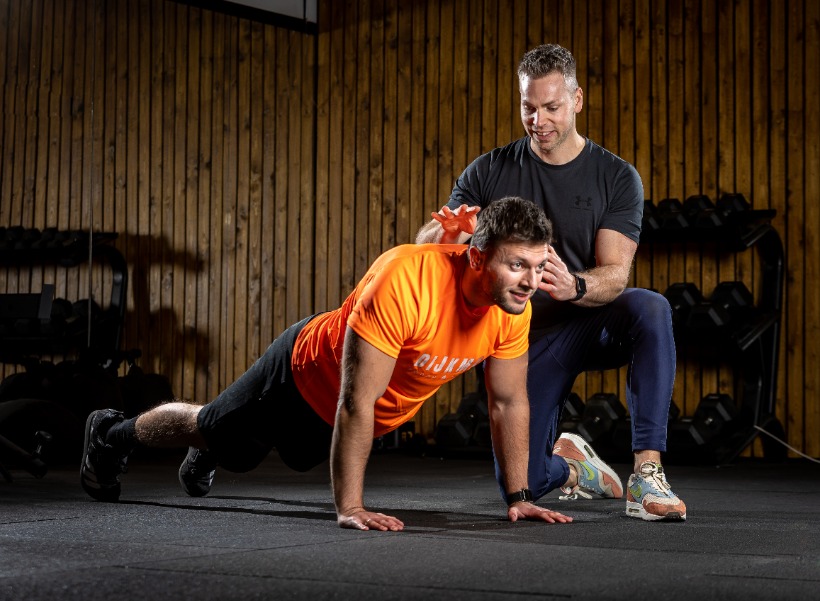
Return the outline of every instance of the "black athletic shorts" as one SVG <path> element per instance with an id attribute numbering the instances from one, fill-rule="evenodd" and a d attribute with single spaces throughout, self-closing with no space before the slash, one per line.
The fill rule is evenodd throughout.
<path id="1" fill-rule="evenodd" d="M 292 351 L 297 336 L 313 315 L 291 326 L 272 342 L 264 354 L 239 378 L 200 411 L 197 421 L 198 426 L 219 465 L 232 472 L 246 472 L 258 466 L 275 447 L 286 465 L 298 471 L 307 471 L 329 458 L 332 427 L 320 417 L 304 399 L 296 387 L 291 368 Z"/>

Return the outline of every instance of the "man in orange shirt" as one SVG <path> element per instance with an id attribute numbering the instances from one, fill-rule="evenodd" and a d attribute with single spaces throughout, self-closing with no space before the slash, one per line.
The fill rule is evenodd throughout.
<path id="1" fill-rule="evenodd" d="M 378 258 L 339 309 L 307 318 L 287 329 L 249 370 L 206 406 L 173 401 L 130 419 L 111 409 L 92 412 L 88 420 L 80 483 L 89 495 L 100 501 L 118 501 L 121 488 L 119 478 L 135 445 L 154 447 L 191 446 L 178 474 L 187 493 L 200 497 L 209 492 L 217 465 L 239 473 L 256 467 L 275 446 L 286 465 L 304 472 L 330 457 L 332 488 L 340 527 L 400 531 L 404 525 L 398 518 L 365 509 L 363 495 L 364 473 L 373 438 L 390 431 L 412 418 L 425 400 L 443 384 L 484 361 L 494 449 L 507 499 L 509 520 L 537 519 L 552 523 L 572 521 L 560 513 L 534 506 L 527 482 L 529 405 L 526 392 L 527 352 L 531 309 L 529 300 L 538 287 L 546 263 L 553 229 L 543 212 L 529 201 L 507 197 L 481 212 L 470 247 L 459 245 L 398 246 Z"/>

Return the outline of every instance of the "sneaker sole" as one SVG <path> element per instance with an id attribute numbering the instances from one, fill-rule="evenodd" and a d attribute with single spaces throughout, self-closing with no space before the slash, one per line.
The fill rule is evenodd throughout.
<path id="1" fill-rule="evenodd" d="M 93 418 L 98 411 L 94 411 L 88 416 L 85 430 L 82 462 L 80 470 L 80 482 L 82 487 L 89 496 L 96 500 L 104 502 L 118 502 L 121 491 L 121 485 L 118 483 L 115 487 L 107 488 L 99 487 L 99 483 L 94 480 L 95 487 L 89 484 L 90 480 L 86 475 L 85 471 Z"/>
<path id="2" fill-rule="evenodd" d="M 589 462 L 602 474 L 601 480 L 604 485 L 609 485 L 612 495 L 603 498 L 610 498 L 619 499 L 623 497 L 623 489 L 618 476 L 611 467 L 601 460 L 585 439 L 578 435 L 570 433 L 564 433 L 561 438 L 570 440 L 579 450 L 583 450 L 586 454 Z"/>
<path id="3" fill-rule="evenodd" d="M 671 512 L 663 516 L 648 513 L 641 503 L 628 501 L 626 503 L 626 515 L 630 517 L 642 519 L 646 521 L 686 521 L 686 513 L 681 514 L 678 512 Z"/>

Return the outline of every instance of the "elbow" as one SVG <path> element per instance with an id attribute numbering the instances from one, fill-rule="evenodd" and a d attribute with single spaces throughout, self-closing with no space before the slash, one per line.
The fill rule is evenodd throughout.
<path id="1" fill-rule="evenodd" d="M 424 226 L 420 228 L 416 236 L 415 241 L 416 244 L 423 244 L 432 243 L 436 242 L 434 233 L 435 231 L 434 226 L 439 228 L 437 222 L 433 222 Z"/>

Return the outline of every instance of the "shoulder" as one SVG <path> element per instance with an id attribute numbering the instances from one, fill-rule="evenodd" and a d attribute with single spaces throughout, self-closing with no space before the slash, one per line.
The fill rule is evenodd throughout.
<path id="1" fill-rule="evenodd" d="M 626 171 L 637 175 L 637 171 L 632 164 L 619 156 L 596 143 L 587 137 L 587 146 L 584 152 L 588 158 L 604 166 L 616 171 Z"/>
<path id="2" fill-rule="evenodd" d="M 514 162 L 520 164 L 524 157 L 529 156 L 528 152 L 529 138 L 523 137 L 504 146 L 498 147 L 487 154 L 491 162 Z"/>
<path id="3" fill-rule="evenodd" d="M 467 251 L 467 246 L 455 244 L 403 244 L 390 249 L 382 254 L 372 265 L 368 271 L 370 274 L 387 273 L 397 271 L 433 271 L 446 270 L 457 262 Z"/>
<path id="4" fill-rule="evenodd" d="M 528 137 L 523 137 L 506 145 L 498 147 L 480 155 L 471 163 L 470 167 L 476 168 L 482 166 L 489 167 L 510 162 L 520 162 L 522 157 L 526 155 Z"/>

